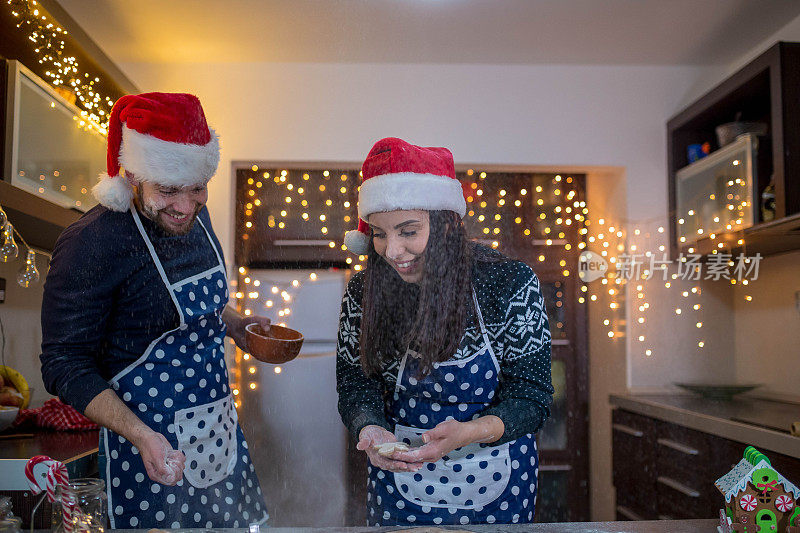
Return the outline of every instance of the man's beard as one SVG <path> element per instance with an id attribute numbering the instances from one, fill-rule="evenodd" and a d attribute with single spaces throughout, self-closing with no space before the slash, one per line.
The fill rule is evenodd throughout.
<path id="1" fill-rule="evenodd" d="M 188 234 L 191 230 L 198 215 L 203 206 L 199 204 L 191 215 L 187 219 L 182 226 L 178 229 L 165 223 L 162 219 L 165 210 L 149 205 L 145 203 L 141 189 L 139 189 L 137 196 L 138 203 L 142 214 L 152 221 L 167 234 L 178 236 L 182 236 Z"/>

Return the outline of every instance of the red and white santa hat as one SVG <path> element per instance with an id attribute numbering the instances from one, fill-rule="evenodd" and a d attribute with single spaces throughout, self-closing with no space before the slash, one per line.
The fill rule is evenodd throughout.
<path id="1" fill-rule="evenodd" d="M 362 182 L 359 192 L 358 208 L 359 216 L 358 229 L 346 233 L 344 243 L 350 252 L 361 255 L 368 252 L 369 226 L 365 221 L 371 213 L 401 210 L 448 210 L 456 212 L 463 218 L 466 212 L 466 204 L 460 182 L 456 178 L 452 153 L 447 148 L 414 146 L 398 138 L 386 138 L 377 142 L 372 148 L 362 166 Z"/>
<path id="2" fill-rule="evenodd" d="M 208 126 L 200 101 L 194 95 L 178 93 L 154 93 L 134 95 L 125 95 L 114 104 L 110 116 L 107 152 L 107 173 L 100 175 L 100 182 L 91 189 L 96 199 L 107 208 L 116 211 L 128 211 L 133 195 L 133 191 L 128 181 L 121 172 L 121 167 L 135 175 L 138 180 L 156 183 L 161 185 L 183 187 L 206 183 L 216 172 L 220 157 L 219 140 L 214 131 Z"/>

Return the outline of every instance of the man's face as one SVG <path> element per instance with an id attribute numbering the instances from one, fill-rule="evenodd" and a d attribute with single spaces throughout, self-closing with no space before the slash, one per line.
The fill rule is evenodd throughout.
<path id="1" fill-rule="evenodd" d="M 208 192 L 206 184 L 183 187 L 170 187 L 143 181 L 138 183 L 137 190 L 137 197 L 139 209 L 148 218 L 153 221 L 166 232 L 173 235 L 185 235 L 190 231 L 198 214 L 208 200 Z"/>

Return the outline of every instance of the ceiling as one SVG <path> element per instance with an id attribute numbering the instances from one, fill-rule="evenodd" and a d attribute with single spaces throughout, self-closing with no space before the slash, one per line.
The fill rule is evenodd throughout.
<path id="1" fill-rule="evenodd" d="M 226 0 L 57 0 L 92 39 L 118 64 L 138 62 L 155 63 L 228 62 L 573 64 L 705 65 L 726 64 L 741 56 L 800 14 L 800 1 L 794 0 Z"/>

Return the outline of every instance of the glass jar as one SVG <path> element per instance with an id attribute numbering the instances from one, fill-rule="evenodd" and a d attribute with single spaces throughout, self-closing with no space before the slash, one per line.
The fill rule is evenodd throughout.
<path id="1" fill-rule="evenodd" d="M 105 490 L 105 484 L 103 480 L 86 478 L 73 480 L 69 482 L 68 488 L 62 491 L 61 486 L 56 489 L 56 501 L 53 505 L 52 524 L 52 532 L 57 533 L 67 533 L 68 529 L 64 526 L 63 513 L 63 506 L 68 502 L 74 502 L 72 513 L 71 527 L 72 533 L 86 532 L 101 533 L 105 531 L 108 522 L 107 505 L 107 498 Z"/>
<path id="2" fill-rule="evenodd" d="M 21 533 L 21 519 L 17 517 L 9 516 L 0 519 L 0 533 Z"/>
<path id="3" fill-rule="evenodd" d="M 13 517 L 11 497 L 3 496 L 0 499 L 0 520 L 10 517 Z"/>

